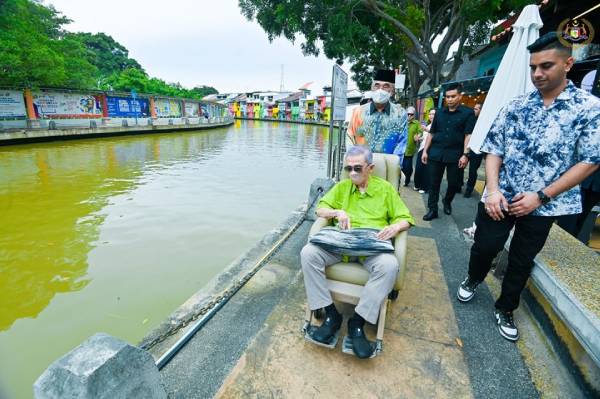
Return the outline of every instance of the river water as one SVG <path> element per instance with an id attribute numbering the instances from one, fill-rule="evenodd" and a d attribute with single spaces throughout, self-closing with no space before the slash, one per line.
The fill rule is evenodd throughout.
<path id="1" fill-rule="evenodd" d="M 256 121 L 237 122 L 230 127 L 212 130 L 82 140 L 0 147 L 0 397 L 32 397 L 32 384 L 48 365 L 96 332 L 105 332 L 135 344 L 189 297 L 281 221 L 307 198 L 312 179 L 325 176 L 328 133 L 324 127 Z"/>

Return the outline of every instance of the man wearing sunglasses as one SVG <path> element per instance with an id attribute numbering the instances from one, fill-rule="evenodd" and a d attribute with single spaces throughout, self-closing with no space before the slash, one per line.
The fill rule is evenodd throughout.
<path id="1" fill-rule="evenodd" d="M 389 240 L 415 223 L 414 219 L 396 191 L 389 182 L 371 174 L 374 167 L 372 153 L 368 148 L 360 146 L 351 146 L 345 155 L 346 169 L 350 178 L 342 180 L 326 193 L 317 206 L 316 214 L 320 217 L 336 220 L 340 229 L 365 228 L 379 229 L 378 239 Z M 360 358 L 369 358 L 373 352 L 373 348 L 367 340 L 363 330 L 365 321 L 375 324 L 378 317 L 380 306 L 392 289 L 396 279 L 399 267 L 396 257 L 390 253 L 383 253 L 375 255 L 362 257 L 358 259 L 370 273 L 370 277 L 363 290 L 354 314 L 348 321 L 348 334 L 352 339 L 354 352 Z M 301 260 L 307 297 L 311 310 L 325 308 L 326 318 L 322 325 L 312 333 L 312 339 L 322 343 L 328 343 L 341 326 L 342 316 L 335 307 L 326 283 L 325 268 L 342 260 L 342 256 L 326 250 L 309 242 L 301 251 Z"/>
<path id="2" fill-rule="evenodd" d="M 354 144 L 367 145 L 372 152 L 394 154 L 399 156 L 401 165 L 407 143 L 408 129 L 406 112 L 400 105 L 390 102 L 395 92 L 395 70 L 376 70 L 371 88 L 371 102 L 361 105 L 357 112 L 353 112 L 348 128 L 348 135 Z"/>

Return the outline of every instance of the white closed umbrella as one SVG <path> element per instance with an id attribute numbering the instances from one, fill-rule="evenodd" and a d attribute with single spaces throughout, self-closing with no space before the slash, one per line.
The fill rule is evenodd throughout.
<path id="1" fill-rule="evenodd" d="M 518 19 L 513 25 L 513 35 L 511 39 L 493 80 L 470 139 L 469 147 L 475 152 L 479 153 L 480 148 L 493 122 L 504 105 L 513 98 L 533 90 L 534 88 L 530 78 L 529 66 L 530 56 L 527 46 L 539 38 L 539 29 L 543 26 L 537 5 L 527 5 L 522 11 Z"/>

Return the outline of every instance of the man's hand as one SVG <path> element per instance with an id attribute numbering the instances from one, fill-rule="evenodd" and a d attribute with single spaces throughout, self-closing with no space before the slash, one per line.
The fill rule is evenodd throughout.
<path id="1" fill-rule="evenodd" d="M 423 151 L 422 157 L 421 160 L 423 164 L 427 164 L 428 160 L 428 156 L 427 152 Z"/>
<path id="2" fill-rule="evenodd" d="M 406 230 L 411 226 L 407 221 L 402 221 L 397 223 L 387 226 L 378 233 L 377 238 L 381 240 L 388 240 L 394 237 L 402 231 Z"/>
<path id="3" fill-rule="evenodd" d="M 344 210 L 338 210 L 336 213 L 336 218 L 337 218 L 340 229 L 344 230 L 348 230 L 351 229 L 351 224 L 349 216 L 348 216 Z"/>
<path id="4" fill-rule="evenodd" d="M 537 193 L 529 192 L 517 194 L 513 199 L 512 203 L 508 207 L 509 214 L 513 216 L 519 217 L 527 215 L 542 205 Z"/>
<path id="5" fill-rule="evenodd" d="M 485 211 L 494 221 L 499 221 L 505 218 L 503 210 L 508 210 L 509 206 L 508 202 L 500 191 L 496 190 L 487 195 L 485 199 Z"/>
<path id="6" fill-rule="evenodd" d="M 462 155 L 459 159 L 458 164 L 459 168 L 463 169 L 464 168 L 466 167 L 469 161 L 468 157 L 464 155 Z"/>

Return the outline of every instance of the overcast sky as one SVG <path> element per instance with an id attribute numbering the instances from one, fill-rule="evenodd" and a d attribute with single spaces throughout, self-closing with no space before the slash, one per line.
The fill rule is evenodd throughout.
<path id="1" fill-rule="evenodd" d="M 221 92 L 239 92 L 257 90 L 279 90 L 281 77 L 281 65 L 284 64 L 284 89 L 293 91 L 308 82 L 315 82 L 311 87 L 313 94 L 320 94 L 324 85 L 330 84 L 333 61 L 323 57 L 303 57 L 299 42 L 294 44 L 282 38 L 269 42 L 266 34 L 256 22 L 247 20 L 241 14 L 237 0 L 221 0 L 217 1 L 201 0 L 104 0 L 100 1 L 78 0 L 44 0 L 45 4 L 51 4 L 74 22 L 65 27 L 71 31 L 104 32 L 126 47 L 130 52 L 130 56 L 138 61 L 150 75 L 171 82 L 178 82 L 189 88 L 198 85 L 211 85 Z M 356 86 L 350 80 L 349 87 Z"/>

